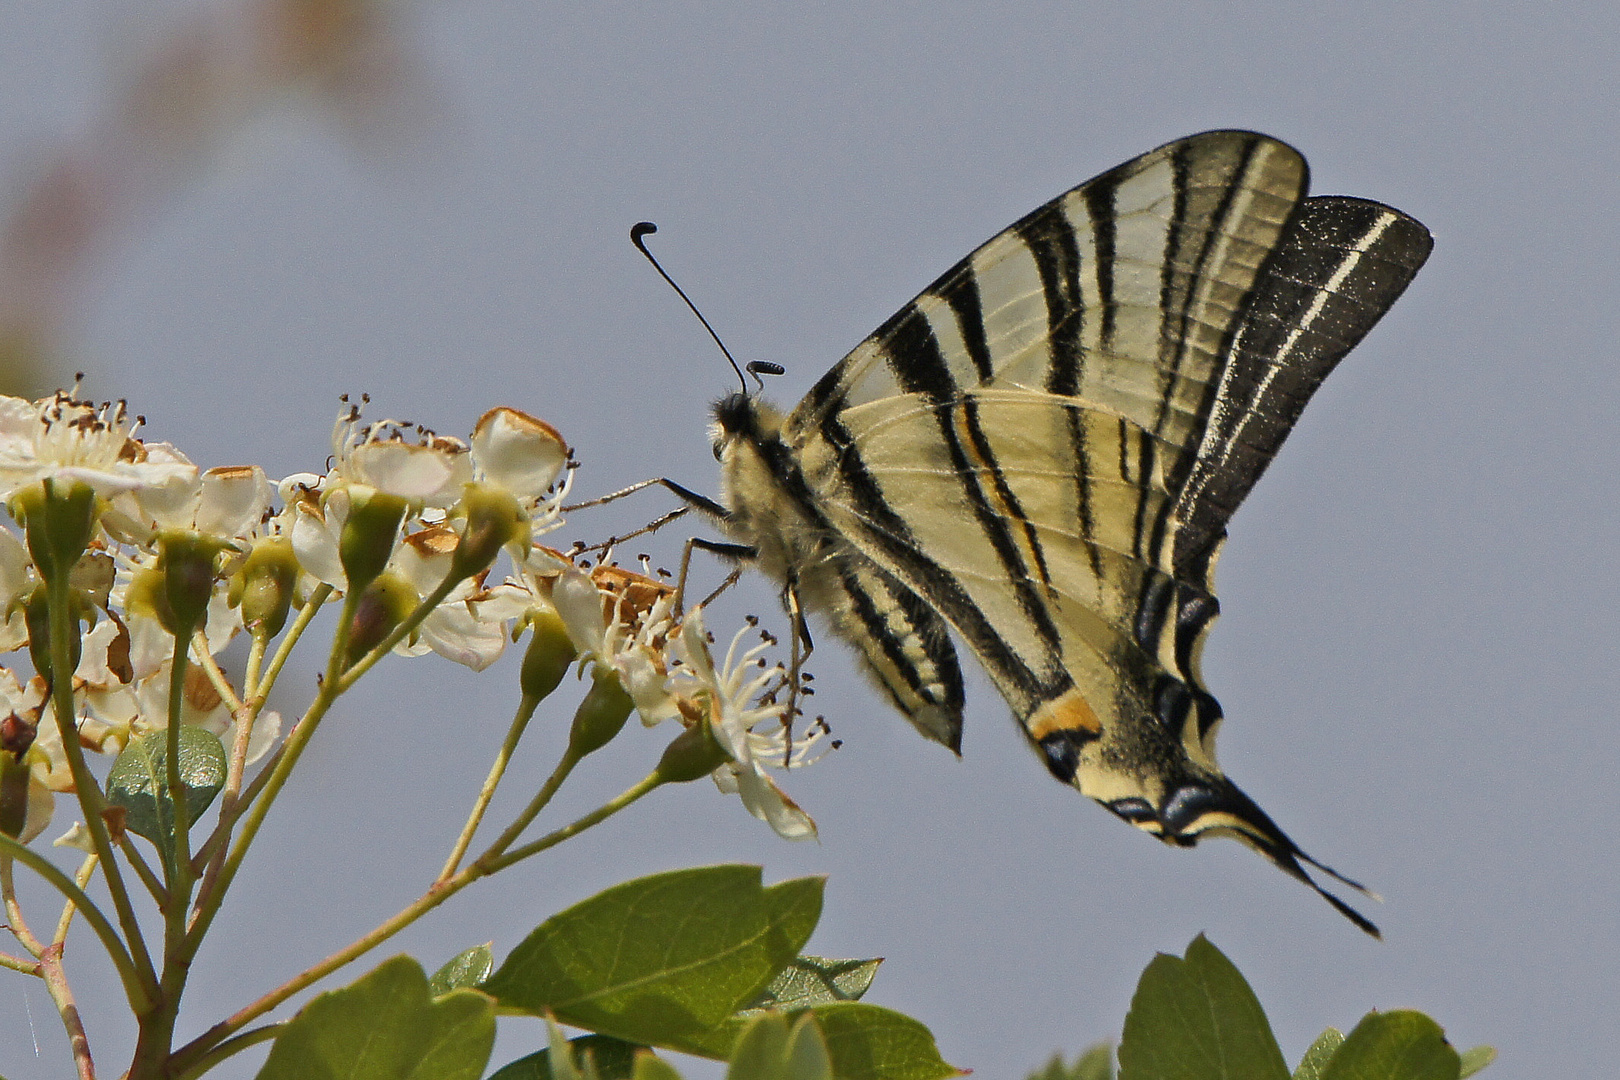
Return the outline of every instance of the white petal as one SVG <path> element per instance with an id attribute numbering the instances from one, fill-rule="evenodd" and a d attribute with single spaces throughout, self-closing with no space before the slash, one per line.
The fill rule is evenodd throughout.
<path id="1" fill-rule="evenodd" d="M 258 523 L 270 503 L 271 491 L 268 479 L 262 469 L 256 465 L 209 469 L 201 478 L 201 490 L 195 516 L 195 530 L 214 536 L 233 537 L 243 536 Z"/>
<path id="2" fill-rule="evenodd" d="M 53 842 L 53 846 L 77 848 L 87 854 L 96 854 L 94 844 L 89 832 L 82 822 L 76 821 L 69 830 Z"/>
<path id="3" fill-rule="evenodd" d="M 245 764 L 252 765 L 273 747 L 279 737 L 282 723 L 282 719 L 279 713 L 273 710 L 260 713 L 249 738 Z"/>
<path id="4" fill-rule="evenodd" d="M 465 603 L 450 601 L 442 605 L 425 619 L 419 631 L 420 640 L 441 655 L 474 671 L 482 671 L 492 664 L 503 652 L 506 640 L 504 629 L 500 624 L 480 621 L 468 611 Z"/>
<path id="5" fill-rule="evenodd" d="M 756 817 L 767 822 L 780 837 L 789 840 L 803 840 L 815 838 L 816 830 L 813 820 L 795 804 L 765 775 L 750 769 L 741 769 L 737 774 L 739 793 L 746 808 Z"/>
<path id="6" fill-rule="evenodd" d="M 348 493 L 343 490 L 334 491 L 321 512 L 301 502 L 296 505 L 291 539 L 296 557 L 302 569 L 325 583 L 341 589 L 347 585 L 339 554 L 338 535 L 348 510 Z"/>
<path id="7" fill-rule="evenodd" d="M 595 583 L 587 574 L 571 568 L 562 574 L 552 591 L 552 601 L 564 623 L 572 644 L 579 653 L 595 655 L 602 650 L 606 629 L 603 613 L 603 601 Z"/>
<path id="8" fill-rule="evenodd" d="M 518 496 L 538 499 L 547 493 L 567 463 L 567 446 L 560 434 L 548 424 L 518 410 L 501 407 L 486 412 L 479 420 L 472 437 L 473 453 L 485 478 Z"/>
<path id="9" fill-rule="evenodd" d="M 391 440 L 367 443 L 352 449 L 345 467 L 346 476 L 352 479 L 417 503 L 439 507 L 451 506 L 459 499 L 464 485 L 473 475 L 466 447 L 447 440 L 441 440 L 431 447 Z"/>

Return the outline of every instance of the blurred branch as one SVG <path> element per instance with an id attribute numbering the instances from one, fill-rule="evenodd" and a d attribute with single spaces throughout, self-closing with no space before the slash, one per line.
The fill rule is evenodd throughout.
<path id="1" fill-rule="evenodd" d="M 99 252 L 159 212 L 214 161 L 222 147 L 269 106 L 295 95 L 313 103 L 359 141 L 375 143 L 406 130 L 408 89 L 418 86 L 398 29 L 398 6 L 381 0 L 243 0 L 238 4 L 195 11 L 176 23 L 162 41 L 133 59 L 122 88 L 80 137 L 48 147 L 29 160 L 10 160 L 0 214 L 0 393 L 34 397 L 63 382 L 60 334 L 81 298 L 76 292 Z"/>

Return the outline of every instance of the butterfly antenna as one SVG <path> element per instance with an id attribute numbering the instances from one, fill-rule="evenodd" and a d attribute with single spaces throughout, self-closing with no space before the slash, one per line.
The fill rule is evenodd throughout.
<path id="1" fill-rule="evenodd" d="M 658 232 L 655 223 L 643 221 L 636 224 L 630 229 L 630 237 L 633 244 L 651 263 L 669 285 L 673 288 L 703 325 L 733 368 L 742 384 L 744 394 L 748 393 L 747 381 L 741 368 L 713 328 L 684 291 L 664 269 L 647 248 L 643 239 L 646 235 Z"/>

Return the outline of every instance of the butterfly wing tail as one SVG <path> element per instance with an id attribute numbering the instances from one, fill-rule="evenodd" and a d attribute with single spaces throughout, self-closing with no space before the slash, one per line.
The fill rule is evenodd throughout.
<path id="1" fill-rule="evenodd" d="M 1183 784 L 1166 800 L 1158 815 L 1164 840 L 1189 847 L 1205 836 L 1230 836 L 1259 852 L 1284 872 L 1309 886 L 1356 926 L 1373 937 L 1382 938 L 1379 929 L 1360 912 L 1322 886 L 1304 869 L 1307 864 L 1341 883 L 1372 898 L 1378 897 L 1358 882 L 1317 861 L 1297 846 L 1248 795 L 1223 777 L 1213 781 L 1194 781 Z"/>

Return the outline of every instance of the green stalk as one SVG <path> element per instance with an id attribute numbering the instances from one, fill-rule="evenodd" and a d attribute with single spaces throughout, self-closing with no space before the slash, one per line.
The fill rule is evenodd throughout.
<path id="1" fill-rule="evenodd" d="M 467 850 L 484 816 L 522 735 L 540 702 L 540 697 L 526 694 L 521 700 L 517 711 L 466 822 L 437 880 L 444 880 L 454 874 Z"/>
<path id="2" fill-rule="evenodd" d="M 57 866 L 10 836 L 0 833 L 0 851 L 26 865 L 38 873 L 78 909 L 99 939 L 118 973 L 133 1012 L 139 1016 L 152 1008 L 152 994 L 143 983 L 141 972 L 110 921 L 89 896 Z"/>
<path id="3" fill-rule="evenodd" d="M 47 599 L 51 638 L 52 677 L 50 690 L 53 712 L 78 799 L 122 929 L 128 941 L 128 953 L 121 945 L 117 953 L 133 962 L 138 992 L 130 998 L 135 1015 L 143 1016 L 155 1008 L 158 979 L 126 887 L 114 856 L 114 850 L 103 814 L 107 806 L 100 787 L 85 761 L 76 726 L 71 677 L 72 635 L 78 631 L 72 611 L 71 586 L 67 575 L 58 573 L 47 579 Z"/>
<path id="4" fill-rule="evenodd" d="M 235 1032 L 329 974 L 351 962 L 386 941 L 478 879 L 557 844 L 629 806 L 666 781 L 657 770 L 605 805 L 543 838 L 502 857 L 493 857 L 493 848 L 449 878 L 437 881 L 416 901 L 362 937 L 248 1005 L 175 1052 L 169 1065 L 176 1076 L 195 1076 L 200 1062 L 218 1060 L 214 1053 Z M 563 765 L 559 765 L 557 774 L 566 775 Z"/>

